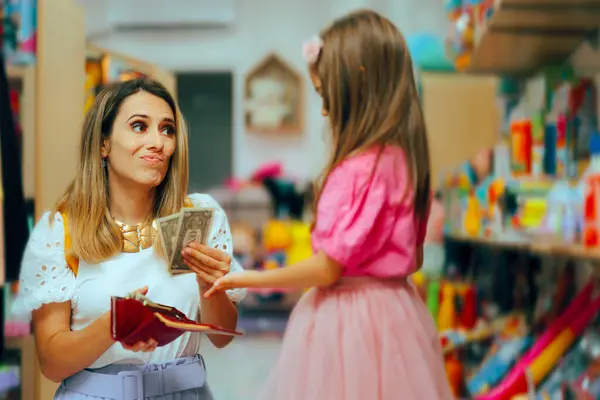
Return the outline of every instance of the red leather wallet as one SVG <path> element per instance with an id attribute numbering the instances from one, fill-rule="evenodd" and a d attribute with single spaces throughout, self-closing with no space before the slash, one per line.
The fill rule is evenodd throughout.
<path id="1" fill-rule="evenodd" d="M 142 301 L 133 298 L 111 297 L 111 331 L 113 339 L 130 346 L 141 341 L 152 339 L 157 341 L 159 347 L 168 344 L 176 339 L 185 332 L 193 332 L 234 336 L 242 336 L 242 333 L 207 324 L 201 324 L 191 320 L 180 311 L 173 307 L 157 304 L 146 300 Z"/>

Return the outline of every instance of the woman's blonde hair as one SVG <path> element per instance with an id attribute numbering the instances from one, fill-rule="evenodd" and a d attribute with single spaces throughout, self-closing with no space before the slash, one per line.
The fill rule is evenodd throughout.
<path id="1" fill-rule="evenodd" d="M 315 205 L 318 201 L 327 177 L 348 156 L 367 149 L 379 147 L 378 161 L 385 145 L 393 145 L 402 148 L 405 154 L 413 188 L 415 215 L 420 218 L 426 214 L 430 191 L 430 165 L 426 129 L 416 87 L 412 62 L 404 37 L 389 20 L 372 11 L 360 10 L 349 14 L 335 21 L 321 33 L 322 47 L 317 61 L 310 65 L 311 73 L 320 79 L 324 110 L 328 113 L 332 131 L 332 154 L 315 187 Z M 373 174 L 377 166 L 378 160 L 373 167 Z"/>
<path id="2" fill-rule="evenodd" d="M 119 253 L 122 248 L 122 232 L 110 214 L 109 207 L 109 191 L 107 171 L 103 166 L 101 151 L 104 140 L 110 137 L 115 119 L 121 105 L 129 96 L 143 91 L 158 97 L 168 104 L 176 120 L 176 150 L 171 158 L 167 174 L 157 189 L 152 218 L 158 218 L 178 212 L 184 204 L 188 183 L 188 154 L 187 127 L 174 99 L 163 85 L 154 80 L 146 78 L 140 78 L 112 85 L 106 88 L 97 96 L 91 109 L 87 114 L 83 125 L 78 166 L 75 177 L 55 206 L 55 212 L 66 212 L 69 219 L 69 228 L 72 241 L 71 254 L 90 263 L 98 263 Z M 155 241 L 155 245 L 160 251 L 160 247 Z"/>

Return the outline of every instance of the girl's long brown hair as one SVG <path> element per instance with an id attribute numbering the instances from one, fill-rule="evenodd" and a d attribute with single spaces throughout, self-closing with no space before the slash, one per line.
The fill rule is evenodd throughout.
<path id="1" fill-rule="evenodd" d="M 323 98 L 323 108 L 328 112 L 332 133 L 332 154 L 315 187 L 315 205 L 318 201 L 327 177 L 342 161 L 352 154 L 376 147 L 380 148 L 379 157 L 385 145 L 399 146 L 404 151 L 412 181 L 414 196 L 414 209 L 416 218 L 422 218 L 427 211 L 430 189 L 430 164 L 425 122 L 418 97 L 411 58 L 404 37 L 389 20 L 372 11 L 359 10 L 336 20 L 320 34 L 323 45 L 317 62 L 309 67 L 321 82 L 321 94 Z M 377 162 L 372 169 L 377 168 Z"/>
<path id="2" fill-rule="evenodd" d="M 66 212 L 69 218 L 69 228 L 72 240 L 72 255 L 91 263 L 97 263 L 119 253 L 122 248 L 122 232 L 109 213 L 109 192 L 107 170 L 102 166 L 101 145 L 111 134 L 114 122 L 120 107 L 124 100 L 133 94 L 143 91 L 158 97 L 167 103 L 175 116 L 177 129 L 176 136 L 176 149 L 171 159 L 167 174 L 162 182 L 156 189 L 155 203 L 153 209 L 153 218 L 165 216 L 178 212 L 183 205 L 187 191 L 188 179 L 188 149 L 186 124 L 173 98 L 166 88 L 156 81 L 146 78 L 141 78 L 120 83 L 106 88 L 97 96 L 91 109 L 86 116 L 82 130 L 78 167 L 75 177 L 55 206 L 54 212 Z M 160 245 L 155 241 L 155 248 L 162 254 Z"/>

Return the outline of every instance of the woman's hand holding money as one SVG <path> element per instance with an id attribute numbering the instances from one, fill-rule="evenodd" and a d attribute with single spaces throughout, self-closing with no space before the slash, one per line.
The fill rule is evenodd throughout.
<path id="1" fill-rule="evenodd" d="M 210 287 L 218 279 L 224 276 L 229 272 L 232 259 L 228 254 L 218 249 L 209 247 L 196 242 L 192 242 L 182 250 L 182 254 L 185 263 L 190 269 L 196 273 L 198 284 L 202 287 Z"/>

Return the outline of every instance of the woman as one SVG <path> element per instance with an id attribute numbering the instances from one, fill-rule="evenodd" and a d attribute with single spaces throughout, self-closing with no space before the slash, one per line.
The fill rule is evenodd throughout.
<path id="1" fill-rule="evenodd" d="M 106 89 L 97 98 L 84 123 L 76 177 L 52 212 L 46 213 L 33 230 L 23 258 L 19 294 L 12 312 L 23 316 L 32 315 L 36 345 L 42 373 L 54 382 L 62 382 L 54 399 L 173 399 L 211 399 L 212 395 L 206 384 L 203 360 L 199 355 L 200 338 L 198 334 L 185 334 L 168 345 L 158 348 L 153 340 L 126 347 L 112 340 L 110 330 L 110 297 L 138 290 L 154 301 L 174 306 L 193 319 L 208 323 L 234 329 L 237 322 L 236 304 L 246 292 L 230 291 L 213 299 L 204 299 L 203 293 L 216 279 L 241 268 L 232 258 L 231 236 L 225 213 L 210 196 L 202 194 L 186 196 L 188 179 L 188 151 L 185 124 L 172 97 L 162 85 L 149 79 L 135 79 Z M 152 223 L 154 219 L 178 212 L 183 205 L 216 208 L 207 247 L 192 243 L 182 251 L 187 264 L 195 273 L 171 277 L 159 246 Z M 226 336 L 208 336 L 216 347 L 226 346 L 232 339 Z"/>

